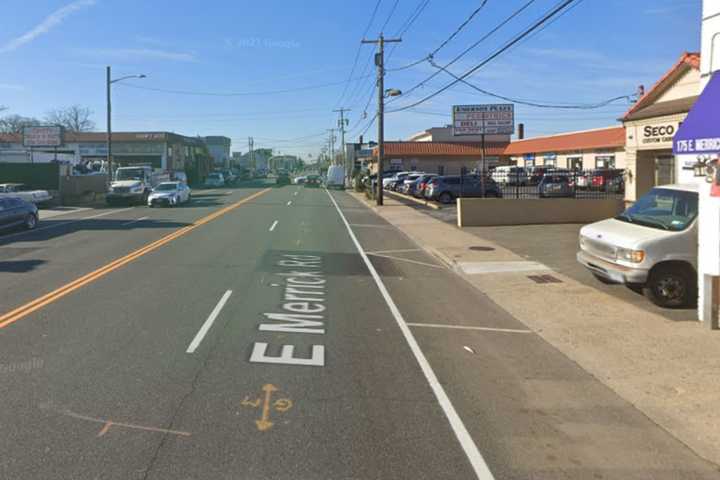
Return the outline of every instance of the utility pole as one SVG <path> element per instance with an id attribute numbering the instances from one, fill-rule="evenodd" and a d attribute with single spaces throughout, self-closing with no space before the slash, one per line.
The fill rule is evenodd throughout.
<path id="1" fill-rule="evenodd" d="M 384 47 L 385 43 L 398 43 L 402 41 L 401 39 L 385 39 L 382 32 L 377 40 L 369 40 L 363 39 L 360 43 L 367 44 L 378 44 L 378 51 L 375 56 L 375 63 L 377 67 L 378 107 L 377 117 L 378 125 L 378 149 L 377 184 L 377 192 L 376 199 L 378 207 L 383 205 L 383 195 L 382 176 L 384 169 L 384 98 L 385 94 L 384 87 L 384 77 L 385 73 L 384 66 Z"/>
<path id="2" fill-rule="evenodd" d="M 112 140 L 111 117 L 111 66 L 106 66 L 106 99 L 107 121 L 107 136 L 106 140 L 107 144 L 106 148 L 107 152 L 107 158 L 108 180 L 108 184 L 112 184 Z"/>
<path id="3" fill-rule="evenodd" d="M 248 158 L 251 170 L 254 172 L 255 170 L 254 149 L 254 141 L 253 137 L 248 137 L 248 148 L 249 146 Z"/>
<path id="4" fill-rule="evenodd" d="M 341 108 L 332 111 L 340 113 L 340 118 L 338 124 L 341 134 L 341 143 L 343 163 L 345 167 L 346 173 L 346 183 L 349 184 L 351 176 L 351 169 L 348 163 L 347 153 L 346 149 L 345 140 L 345 128 L 347 124 L 348 120 L 344 118 L 344 113 L 352 110 L 348 108 Z"/>

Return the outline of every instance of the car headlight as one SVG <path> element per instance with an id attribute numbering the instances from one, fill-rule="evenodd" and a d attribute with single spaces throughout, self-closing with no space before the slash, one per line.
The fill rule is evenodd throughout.
<path id="1" fill-rule="evenodd" d="M 636 250 L 621 248 L 617 248 L 617 259 L 627 261 L 633 263 L 640 263 L 644 260 L 645 256 L 645 252 L 642 250 Z"/>

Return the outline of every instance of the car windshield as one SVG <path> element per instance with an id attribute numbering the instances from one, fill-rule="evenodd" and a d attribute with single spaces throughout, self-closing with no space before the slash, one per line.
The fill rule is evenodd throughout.
<path id="1" fill-rule="evenodd" d="M 126 169 L 118 169 L 116 173 L 116 180 L 143 180 L 145 172 L 143 169 Z"/>
<path id="2" fill-rule="evenodd" d="M 153 190 L 158 191 L 168 191 L 177 190 L 178 188 L 178 184 L 176 183 L 163 183 L 159 185 Z"/>
<path id="3" fill-rule="evenodd" d="M 662 188 L 654 188 L 624 212 L 616 217 L 619 220 L 658 229 L 674 231 L 684 230 L 694 221 L 698 213 L 698 194 L 694 192 Z"/>

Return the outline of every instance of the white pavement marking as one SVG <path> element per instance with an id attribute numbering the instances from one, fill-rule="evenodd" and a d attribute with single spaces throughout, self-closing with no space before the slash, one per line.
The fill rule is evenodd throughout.
<path id="1" fill-rule="evenodd" d="M 292 203 L 292 201 L 288 201 L 287 204 L 287 206 L 290 206 Z"/>
<path id="2" fill-rule="evenodd" d="M 0 241 L 18 236 L 60 227 L 61 226 L 77 223 L 82 221 L 101 217 L 116 213 L 123 212 L 128 210 L 132 210 L 134 207 L 127 208 L 118 210 L 113 210 L 99 214 L 87 217 L 65 221 L 56 224 L 45 226 L 31 230 L 27 230 L 6 235 L 0 236 Z"/>
<path id="3" fill-rule="evenodd" d="M 407 323 L 408 326 L 415 327 L 420 327 L 435 328 L 448 329 L 471 330 L 494 332 L 509 333 L 523 333 L 521 334 L 533 333 L 533 330 L 521 329 L 508 329 L 504 328 L 482 327 L 469 326 L 453 325 L 433 324 L 415 323 Z"/>
<path id="4" fill-rule="evenodd" d="M 495 262 L 489 261 L 487 262 L 458 262 L 457 264 L 461 271 L 469 275 L 514 272 L 546 271 L 551 269 L 542 263 L 528 261 L 515 261 Z"/>
<path id="5" fill-rule="evenodd" d="M 293 195 L 296 196 L 298 195 L 298 191 L 296 191 L 296 193 L 295 191 Z"/>
<path id="6" fill-rule="evenodd" d="M 388 255 L 384 255 L 375 253 L 367 252 L 367 256 L 368 255 L 376 257 L 389 259 L 397 261 L 405 262 L 414 264 L 424 266 L 435 268 L 445 269 L 445 267 L 440 265 L 434 264 L 398 257 Z"/>
<path id="7" fill-rule="evenodd" d="M 379 275 L 370 261 L 354 233 L 351 227 L 334 198 L 326 188 L 326 192 L 346 227 L 349 235 L 370 273 L 403 335 L 414 356 L 434 393 L 452 428 L 478 479 L 483 480 L 493 480 L 494 478 L 488 466 L 454 407 L 424 354 L 420 348 L 414 336 Z"/>
<path id="8" fill-rule="evenodd" d="M 150 217 L 147 216 L 145 216 L 127 222 L 120 225 L 122 226 L 126 226 L 142 221 L 146 220 Z"/>
<path id="9" fill-rule="evenodd" d="M 78 208 L 73 208 L 65 210 L 40 210 L 39 215 L 40 219 L 43 220 L 53 218 L 64 215 L 90 210 L 90 207 L 80 207 Z"/>
<path id="10" fill-rule="evenodd" d="M 269 229 L 270 232 L 274 231 L 278 223 L 278 222 L 276 219 L 272 224 Z"/>
<path id="11" fill-rule="evenodd" d="M 221 298 L 202 326 L 189 346 L 186 353 L 193 354 L 200 344 L 209 330 L 222 309 L 229 298 L 232 294 L 232 290 L 227 290 Z"/>
<path id="12" fill-rule="evenodd" d="M 370 251 L 366 251 L 367 254 L 383 254 L 396 253 L 415 252 L 424 251 L 421 249 L 397 249 L 393 250 L 388 250 Z"/>
<path id="13" fill-rule="evenodd" d="M 464 349 L 469 352 L 473 354 L 475 354 L 475 351 L 471 348 L 467 346 L 463 346 Z"/>
<path id="14" fill-rule="evenodd" d="M 356 227 L 373 228 L 390 228 L 390 226 L 389 225 L 375 224 L 351 224 L 352 227 Z"/>

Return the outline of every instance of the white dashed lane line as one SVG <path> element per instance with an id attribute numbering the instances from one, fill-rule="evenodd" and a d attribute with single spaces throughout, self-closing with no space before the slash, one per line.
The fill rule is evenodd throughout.
<path id="1" fill-rule="evenodd" d="M 278 223 L 278 222 L 276 219 L 272 224 L 269 229 L 270 232 L 274 231 Z"/>

